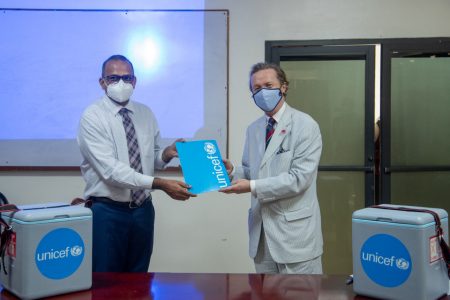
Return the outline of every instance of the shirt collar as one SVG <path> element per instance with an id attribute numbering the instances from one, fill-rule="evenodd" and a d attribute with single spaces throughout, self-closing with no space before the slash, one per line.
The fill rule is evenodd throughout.
<path id="1" fill-rule="evenodd" d="M 130 100 L 125 107 L 118 104 L 113 101 L 105 94 L 103 98 L 103 100 L 107 107 L 112 111 L 114 115 L 117 115 L 122 108 L 125 108 L 133 113 L 134 113 L 135 109 L 134 103 Z"/>
<path id="2" fill-rule="evenodd" d="M 283 114 L 286 109 L 286 102 L 284 102 L 282 106 L 277 113 L 275 113 L 272 117 L 274 120 L 275 118 L 276 123 L 280 123 L 278 122 L 280 121 Z M 267 123 L 270 117 L 266 115 L 265 114 L 266 118 L 266 123 Z"/>

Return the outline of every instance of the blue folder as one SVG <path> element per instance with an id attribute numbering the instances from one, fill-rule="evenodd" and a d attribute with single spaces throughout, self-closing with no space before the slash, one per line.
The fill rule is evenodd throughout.
<path id="1" fill-rule="evenodd" d="M 190 192 L 197 194 L 217 190 L 230 185 L 230 181 L 221 157 L 220 151 L 215 140 L 197 140 L 199 141 L 181 142 L 177 142 L 176 145 L 185 182 L 191 186 Z"/>

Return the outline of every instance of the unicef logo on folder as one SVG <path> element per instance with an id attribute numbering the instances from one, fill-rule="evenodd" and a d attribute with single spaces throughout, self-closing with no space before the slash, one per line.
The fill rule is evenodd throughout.
<path id="1" fill-rule="evenodd" d="M 408 250 L 400 240 L 390 235 L 384 234 L 376 234 L 367 239 L 363 245 L 360 252 L 360 258 L 363 269 L 367 276 L 376 283 L 384 287 L 395 287 L 404 283 L 408 278 L 411 272 L 412 266 L 411 258 Z"/>
<path id="2" fill-rule="evenodd" d="M 50 279 L 63 279 L 73 274 L 78 269 L 82 262 L 84 257 L 84 244 L 82 239 L 76 231 L 68 228 L 60 228 L 47 233 L 39 243 L 35 253 L 35 262 L 41 274 Z"/>
<path id="3" fill-rule="evenodd" d="M 213 144 L 209 142 L 205 142 L 204 147 L 205 151 L 210 155 L 215 154 L 216 152 L 216 148 Z"/>

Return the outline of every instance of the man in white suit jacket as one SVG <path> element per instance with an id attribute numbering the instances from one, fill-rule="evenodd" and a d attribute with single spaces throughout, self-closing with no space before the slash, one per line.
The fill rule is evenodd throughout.
<path id="1" fill-rule="evenodd" d="M 220 190 L 225 193 L 242 193 L 251 192 L 251 206 L 248 217 L 249 231 L 249 254 L 254 260 L 257 273 L 285 273 L 322 274 L 321 256 L 323 251 L 320 210 L 316 190 L 316 180 L 322 145 L 321 134 L 318 124 L 308 115 L 290 107 L 285 101 L 288 84 L 284 71 L 276 64 L 258 63 L 252 67 L 250 74 L 250 87 L 255 103 L 266 113 L 247 128 L 245 146 L 241 166 L 234 168 L 230 161 L 224 160 L 225 164 L 233 179 L 233 185 Z M 274 131 L 266 146 L 266 128 L 269 118 L 275 119 Z"/>

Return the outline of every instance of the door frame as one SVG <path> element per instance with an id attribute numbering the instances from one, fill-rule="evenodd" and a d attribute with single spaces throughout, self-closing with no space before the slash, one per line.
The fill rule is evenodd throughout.
<path id="1" fill-rule="evenodd" d="M 450 38 L 430 38 L 418 39 L 404 39 L 388 40 L 383 44 L 381 64 L 383 69 L 381 80 L 381 114 L 383 117 L 381 124 L 381 137 L 383 141 L 381 144 L 381 151 L 383 154 L 381 160 L 381 203 L 391 203 L 391 172 L 425 172 L 450 171 L 450 166 L 392 166 L 391 163 L 391 62 L 393 58 L 402 57 L 413 57 L 428 56 L 432 54 L 441 54 L 450 57 Z"/>
<path id="2" fill-rule="evenodd" d="M 381 147 L 380 175 L 381 186 L 380 199 L 374 199 L 374 193 L 371 189 L 374 173 L 368 162 L 373 159 L 374 151 L 373 141 L 374 125 L 372 121 L 368 124 L 367 120 L 374 120 L 373 110 L 368 109 L 374 101 L 375 86 L 369 87 L 366 93 L 366 107 L 365 152 L 366 162 L 361 171 L 366 171 L 365 188 L 365 206 L 380 203 L 390 203 L 391 183 L 390 172 L 436 171 L 450 171 L 450 166 L 429 166 L 413 167 L 391 166 L 390 140 L 391 116 L 391 59 L 400 55 L 419 52 L 449 54 L 450 50 L 450 37 L 431 37 L 429 38 L 397 38 L 375 39 L 347 39 L 325 40 L 293 40 L 265 41 L 265 61 L 279 64 L 283 57 L 295 56 L 296 51 L 302 50 L 308 52 L 312 52 L 307 50 L 320 49 L 317 54 L 311 53 L 312 57 L 322 57 L 327 60 L 327 48 L 334 46 L 339 47 L 348 47 L 336 52 L 337 56 L 341 51 L 344 56 L 349 47 L 359 47 L 363 45 L 381 45 L 381 59 L 380 66 L 381 70 L 380 89 L 380 116 L 382 120 L 380 129 Z M 368 66 L 372 64 L 370 60 L 366 65 L 366 72 L 370 71 L 373 75 L 366 74 L 366 85 L 368 77 L 373 83 L 375 68 L 375 62 L 373 61 L 373 67 Z M 346 171 L 348 166 L 337 167 L 327 166 L 319 166 L 319 170 L 328 171 Z"/>
<path id="3" fill-rule="evenodd" d="M 375 45 L 309 45 L 293 44 L 289 41 L 289 45 L 283 45 L 273 42 L 266 42 L 266 61 L 272 62 L 279 65 L 280 61 L 331 60 L 365 60 L 365 91 L 364 95 L 365 109 L 364 165 L 340 165 L 336 166 L 326 165 L 319 165 L 319 171 L 337 171 L 364 172 L 365 190 L 364 194 L 365 198 L 365 206 L 369 206 L 375 204 L 374 193 L 374 114 L 375 84 Z"/>

